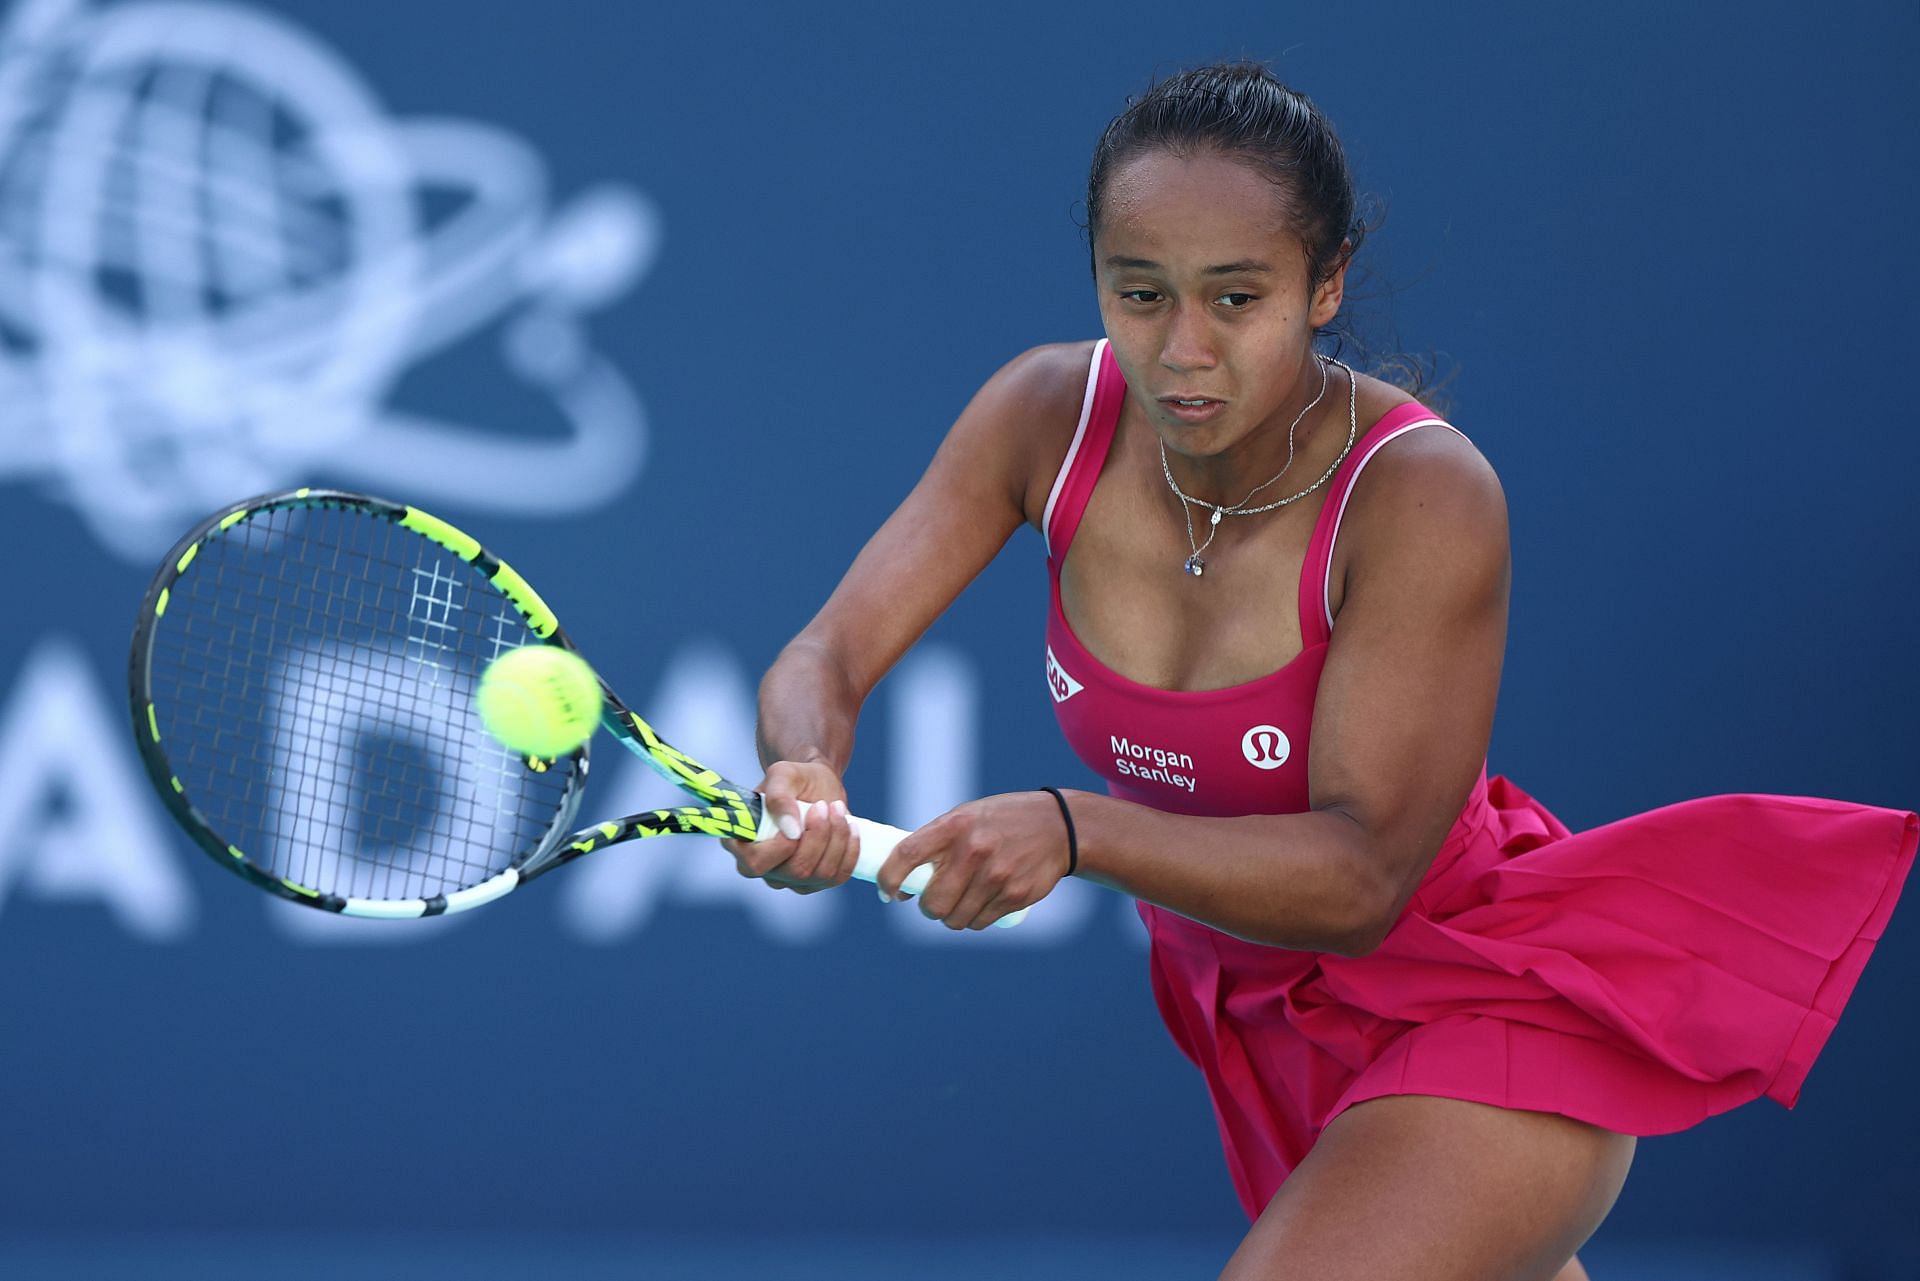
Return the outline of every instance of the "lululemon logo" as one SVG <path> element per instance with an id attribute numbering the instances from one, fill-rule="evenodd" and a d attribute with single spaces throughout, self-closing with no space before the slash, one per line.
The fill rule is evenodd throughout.
<path id="1" fill-rule="evenodd" d="M 1241 747 L 1244 757 L 1251 765 L 1263 770 L 1272 770 L 1284 765 L 1289 758 L 1291 749 L 1289 740 L 1283 731 L 1271 724 L 1261 724 L 1248 729 L 1243 736 Z"/>
<path id="2" fill-rule="evenodd" d="M 1083 686 L 1068 674 L 1058 661 L 1049 645 L 1046 652 L 1047 663 L 1047 681 L 1053 700 L 1057 703 L 1063 702 L 1082 690 Z"/>

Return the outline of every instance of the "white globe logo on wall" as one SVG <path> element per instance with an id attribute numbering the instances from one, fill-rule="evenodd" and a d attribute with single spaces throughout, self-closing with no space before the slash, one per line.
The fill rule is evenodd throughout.
<path id="1" fill-rule="evenodd" d="M 23 0 L 0 27 L 0 404 L 0 482 L 30 482 L 76 506 L 105 546 L 144 563 L 194 517 L 241 496 L 314 479 L 526 514 L 577 510 L 619 497 L 638 475 L 645 451 L 645 415 L 625 376 L 590 345 L 584 318 L 632 289 L 654 260 L 661 236 L 655 207 L 629 186 L 606 184 L 550 211 L 543 162 L 523 141 L 477 121 L 392 119 L 347 61 L 306 32 L 260 9 L 216 3 L 130 3 L 95 9 L 78 0 Z M 414 364 L 494 327 L 507 376 L 536 391 L 554 421 L 518 438 L 499 425 L 458 424 L 390 406 L 397 382 Z"/>

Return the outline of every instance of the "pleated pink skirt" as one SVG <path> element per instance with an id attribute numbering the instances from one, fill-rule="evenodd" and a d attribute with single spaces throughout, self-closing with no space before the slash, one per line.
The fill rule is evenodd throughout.
<path id="1" fill-rule="evenodd" d="M 1390 1094 L 1433 1095 L 1567 1115 L 1619 1132 L 1648 1136 L 1682 1129 L 1764 1095 L 1791 1108 L 1881 935 L 1916 852 L 1914 814 L 1819 799 L 1740 794 L 1689 801 L 1573 835 L 1521 789 L 1499 777 L 1480 784 L 1404 915 L 1377 950 L 1357 959 L 1253 945 L 1144 903 L 1155 997 L 1176 1043 L 1206 1076 L 1235 1186 L 1249 1217 L 1257 1215 L 1329 1122 L 1351 1104 Z"/>

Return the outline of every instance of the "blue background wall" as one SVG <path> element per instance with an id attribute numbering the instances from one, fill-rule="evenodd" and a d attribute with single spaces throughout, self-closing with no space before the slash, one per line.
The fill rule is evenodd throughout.
<path id="1" fill-rule="evenodd" d="M 1516 574 L 1508 667 L 1491 760 L 1579 827 L 1703 792 L 1770 789 L 1914 806 L 1917 782 L 1911 354 L 1916 345 L 1914 6 L 1266 4 L 897 6 L 275 1 L 238 8 L 16 3 L 0 56 L 0 516 L 15 588 L 0 658 L 0 1233 L 18 1241 L 432 1229 L 689 1236 L 723 1232 L 1182 1239 L 1217 1261 L 1241 1231 L 1201 1086 L 1157 1025 L 1127 904 L 1089 889 L 1063 898 L 1050 925 L 957 942 L 860 892 L 802 900 L 758 892 L 701 843 L 592 860 L 476 918 L 373 936 L 281 912 L 194 854 L 139 789 L 119 691 L 134 605 L 160 549 L 205 509 L 283 483 L 341 483 L 420 502 L 481 534 L 536 582 L 607 676 L 692 751 L 749 770 L 753 681 L 915 476 L 974 387 L 1025 346 L 1099 332 L 1075 208 L 1097 131 L 1153 75 L 1226 54 L 1267 58 L 1327 110 L 1386 217 L 1349 285 L 1355 323 L 1379 350 L 1438 354 L 1456 421 L 1499 467 L 1512 503 Z M 1595 1254 L 1692 1250 L 1689 1276 L 1744 1251 L 1796 1276 L 1913 1274 L 1920 1124 L 1904 1066 L 1920 1055 L 1920 928 L 1901 912 L 1794 1114 L 1763 1104 L 1643 1147 Z M 1090 781 L 1057 738 L 1041 683 L 1042 547 L 1024 532 L 873 700 L 850 783 L 861 809 L 908 824 L 983 791 Z M 229 263 L 278 226 L 316 256 L 219 297 L 178 290 L 168 243 Z M 85 107 L 119 96 L 207 131 L 201 142 L 131 126 L 88 163 Z M 301 166 L 351 115 L 362 92 L 360 133 L 408 160 L 315 180 Z M 760 590 L 721 613 L 657 605 L 745 566 Z M 589 810 L 645 803 L 651 785 L 608 751 Z M 308 356 L 255 363 L 221 325 L 257 317 Z M 275 302 L 340 281 L 372 285 L 352 307 L 273 314 Z M 169 175 L 241 212 L 165 206 Z M 328 381 L 329 342 L 352 345 L 368 368 Z M 488 147 L 430 134 L 432 117 L 488 133 Z M 585 450 L 539 474 L 524 450 Z"/>

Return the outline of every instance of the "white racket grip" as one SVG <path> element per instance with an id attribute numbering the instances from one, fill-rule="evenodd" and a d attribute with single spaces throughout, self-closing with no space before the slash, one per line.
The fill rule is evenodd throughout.
<path id="1" fill-rule="evenodd" d="M 860 850 L 853 877 L 875 884 L 880 869 L 897 844 L 911 834 L 906 830 L 878 821 L 850 815 L 848 819 L 860 838 Z M 918 896 L 933 879 L 935 865 L 922 864 L 911 871 L 901 884 L 902 892 Z M 775 818 L 764 804 L 756 839 L 764 839 L 778 832 Z M 995 921 L 997 927 L 1008 928 L 1017 925 L 1026 918 L 1029 909 L 1022 908 Z"/>

